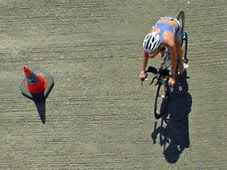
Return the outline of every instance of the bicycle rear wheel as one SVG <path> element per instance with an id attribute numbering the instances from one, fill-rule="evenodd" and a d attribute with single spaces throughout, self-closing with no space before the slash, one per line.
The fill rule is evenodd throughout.
<path id="1" fill-rule="evenodd" d="M 163 83 L 160 83 L 158 86 L 155 99 L 154 110 L 154 115 L 156 119 L 162 118 L 161 117 L 164 113 L 166 109 L 167 105 L 167 97 L 168 91 L 165 87 Z"/>
<path id="2" fill-rule="evenodd" d="M 188 37 L 186 32 L 183 33 L 183 38 L 182 45 L 181 45 L 184 50 L 184 55 L 183 57 L 184 63 L 188 64 L 186 63 L 188 63 L 187 54 L 188 41 Z M 185 15 L 184 11 L 180 11 L 178 15 L 177 14 L 177 19 L 178 19 L 182 26 L 184 32 L 185 20 Z"/>

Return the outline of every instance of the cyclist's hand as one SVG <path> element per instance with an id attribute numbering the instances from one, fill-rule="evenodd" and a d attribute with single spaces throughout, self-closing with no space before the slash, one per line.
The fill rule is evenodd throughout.
<path id="1" fill-rule="evenodd" d="M 138 77 L 139 77 L 141 81 L 144 81 L 146 79 L 147 75 L 144 73 L 140 73 Z"/>
<path id="2" fill-rule="evenodd" d="M 174 78 L 170 77 L 169 80 L 169 82 L 172 88 L 175 84 L 176 80 Z"/>

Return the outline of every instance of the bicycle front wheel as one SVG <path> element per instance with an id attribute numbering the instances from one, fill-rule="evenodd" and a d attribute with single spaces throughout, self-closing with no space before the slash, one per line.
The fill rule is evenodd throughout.
<path id="1" fill-rule="evenodd" d="M 177 20 L 179 20 L 184 30 L 185 20 L 185 15 L 184 11 L 180 11 L 178 15 L 177 16 Z"/>
<path id="2" fill-rule="evenodd" d="M 156 119 L 157 119 L 161 118 L 165 111 L 166 111 L 167 103 L 167 89 L 165 89 L 165 87 L 161 82 L 158 86 L 158 88 L 156 94 L 154 108 L 154 115 Z"/>
<path id="3" fill-rule="evenodd" d="M 188 37 L 186 32 L 184 32 L 182 44 L 181 45 L 183 50 L 184 48 L 184 55 L 183 57 L 184 63 L 188 64 L 186 63 L 188 63 L 187 54 L 188 41 Z M 178 15 L 177 16 L 178 21 L 181 23 L 183 31 L 184 31 L 185 23 L 185 15 L 184 11 L 180 11 Z"/>

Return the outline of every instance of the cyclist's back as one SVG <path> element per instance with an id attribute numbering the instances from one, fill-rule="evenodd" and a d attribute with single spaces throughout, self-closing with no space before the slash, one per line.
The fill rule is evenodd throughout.
<path id="1" fill-rule="evenodd" d="M 160 35 L 160 39 L 162 43 L 164 42 L 163 38 L 163 34 L 165 31 L 169 31 L 173 33 L 174 33 L 175 37 L 175 42 L 177 42 L 182 41 L 183 37 L 183 29 L 181 25 L 177 19 L 169 17 L 161 17 L 156 23 L 156 25 L 152 28 L 159 28 L 160 30 L 160 32 L 158 34 Z"/>

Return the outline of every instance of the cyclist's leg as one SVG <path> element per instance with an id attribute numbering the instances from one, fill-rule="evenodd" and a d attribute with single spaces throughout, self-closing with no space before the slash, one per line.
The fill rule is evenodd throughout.
<path id="1" fill-rule="evenodd" d="M 178 72 L 181 74 L 183 74 L 184 70 L 183 65 L 183 50 L 181 46 L 182 42 L 183 41 L 178 41 L 180 42 L 176 42 L 176 46 L 178 61 L 179 67 L 178 68 Z"/>
<path id="2" fill-rule="evenodd" d="M 176 33 L 175 34 L 175 38 L 176 46 L 177 54 L 179 65 L 178 70 L 180 74 L 183 74 L 184 69 L 183 66 L 183 54 L 184 56 L 182 47 L 183 37 L 183 28 L 179 21 L 178 20 L 174 20 L 176 21 L 178 25 L 178 29 Z"/>

